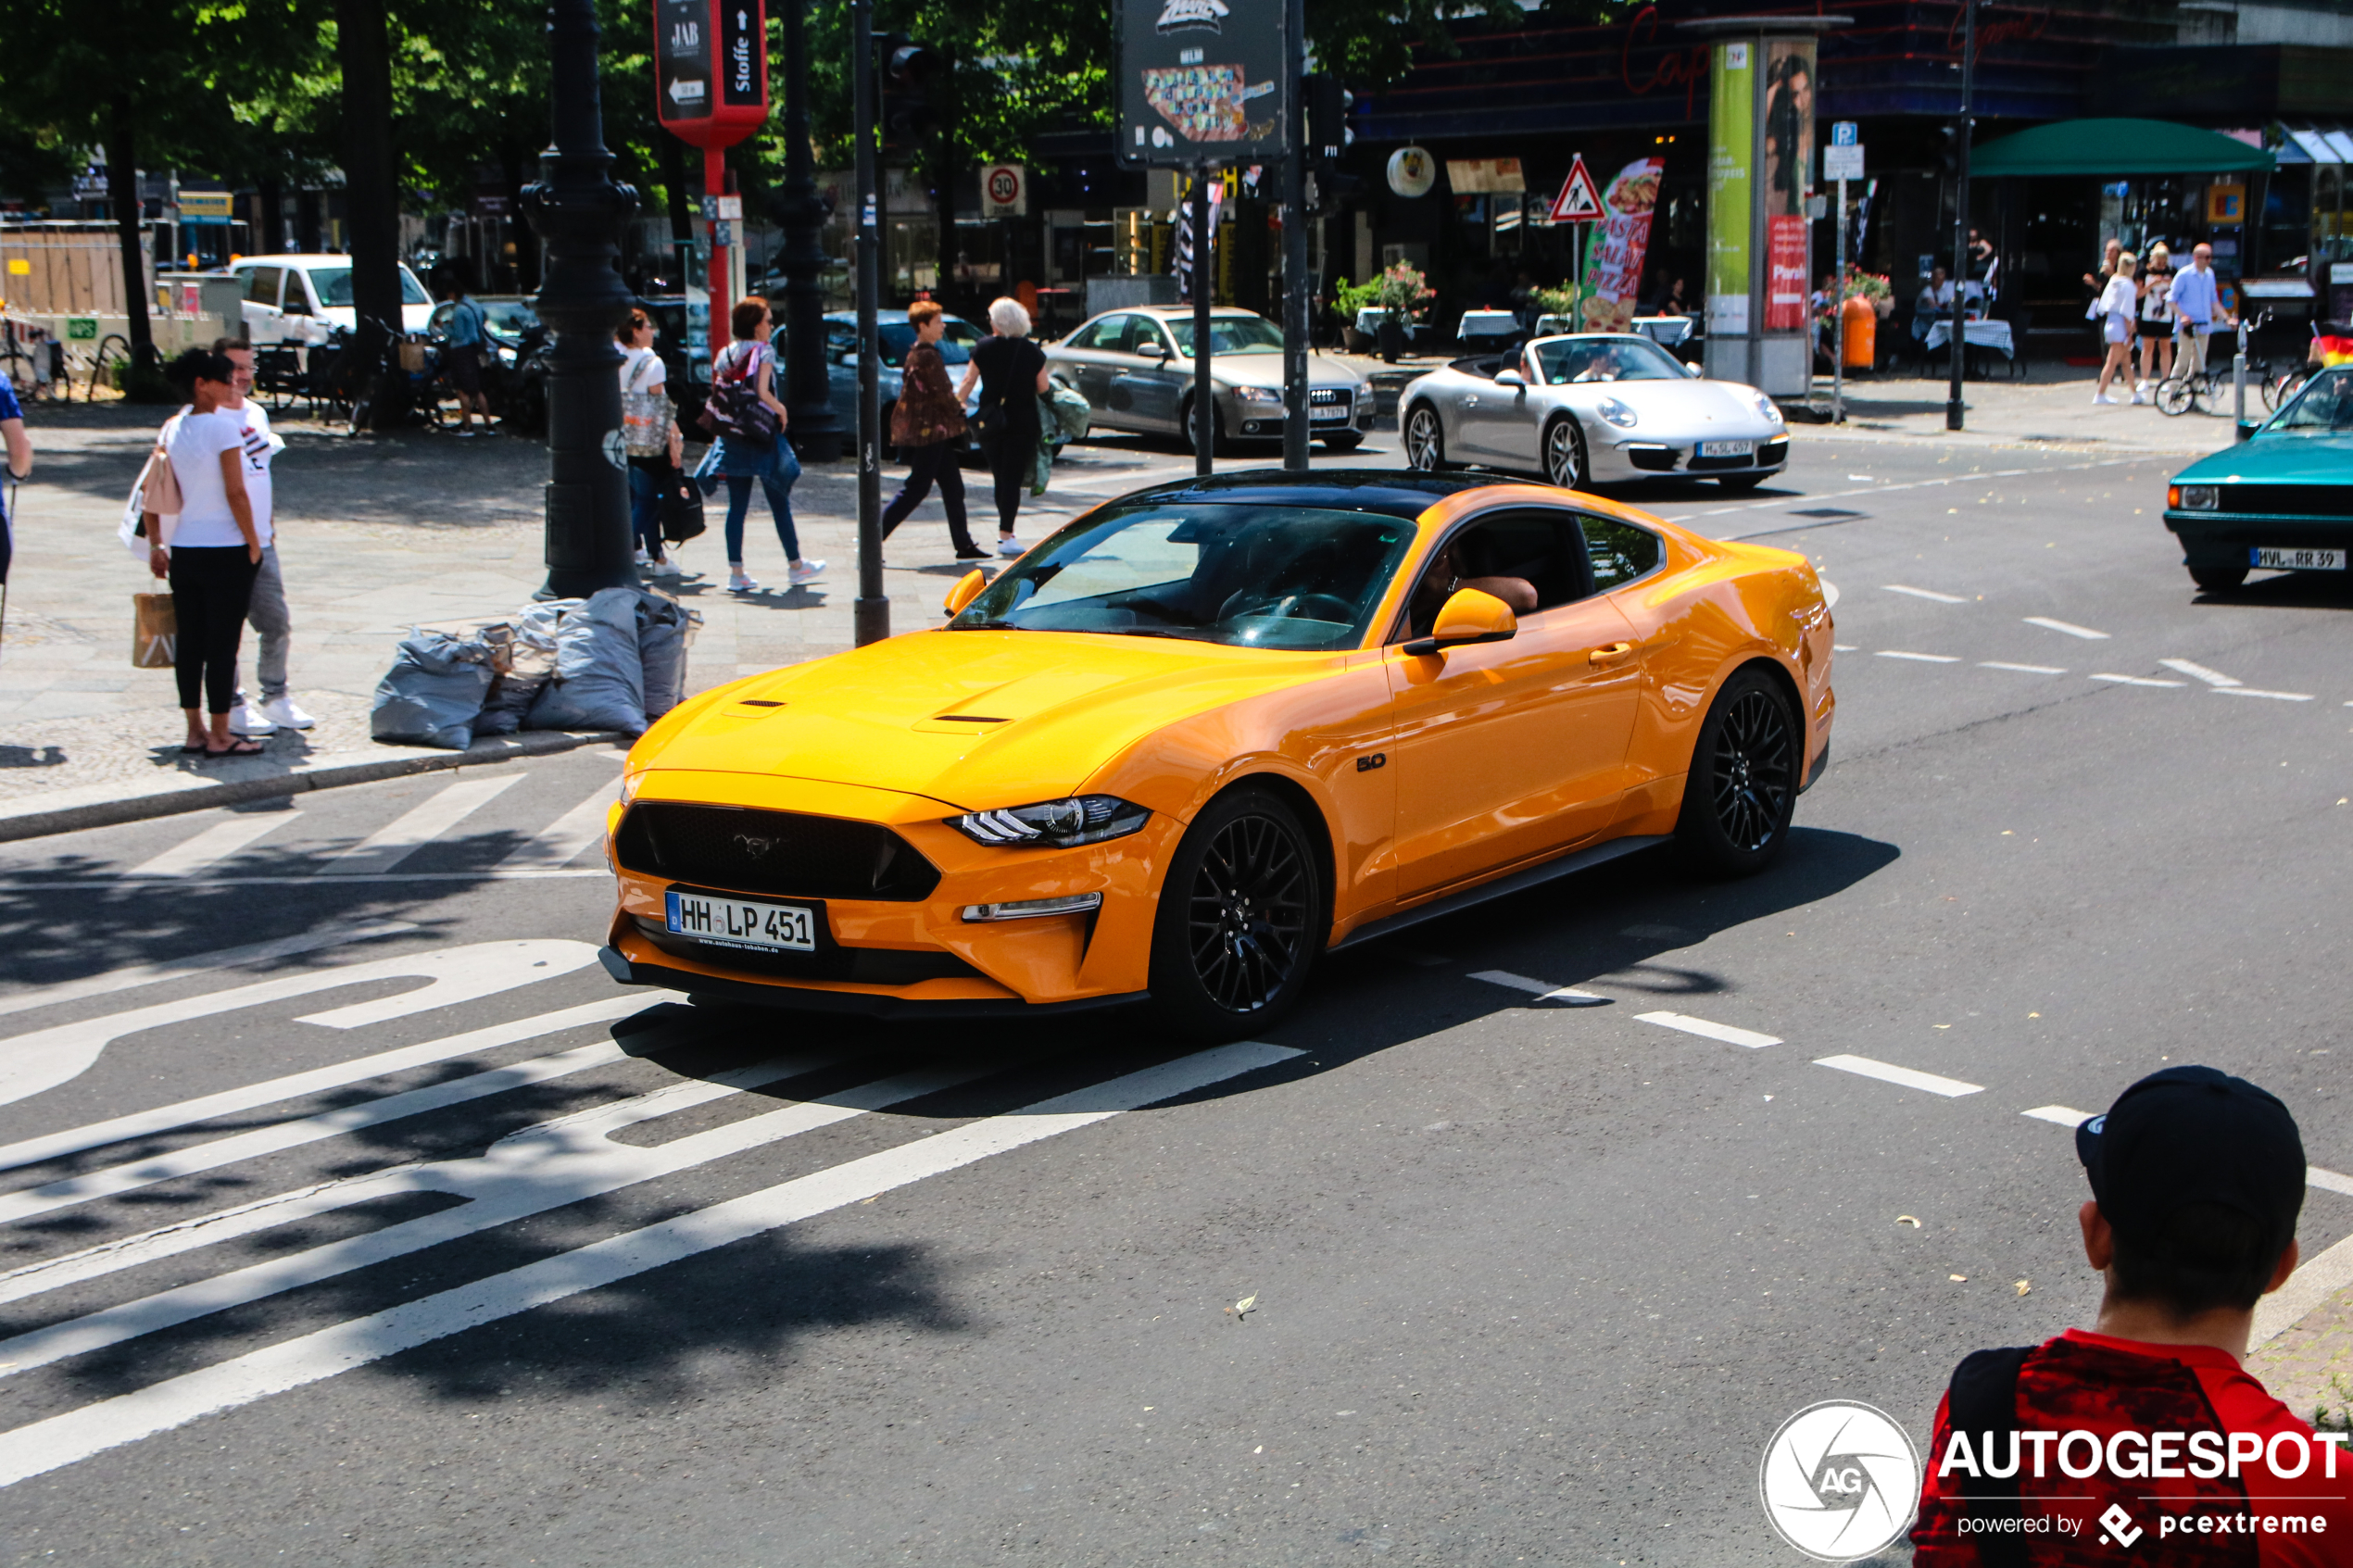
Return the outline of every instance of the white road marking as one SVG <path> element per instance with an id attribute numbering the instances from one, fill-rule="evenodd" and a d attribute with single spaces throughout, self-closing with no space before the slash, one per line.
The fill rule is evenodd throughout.
<path id="1" fill-rule="evenodd" d="M 2128 465 L 2144 460 L 2138 458 L 2125 458 L 2055 466 L 2045 469 L 2004 470 L 1989 473 L 1962 473 L 1943 478 L 1877 485 L 1868 490 L 1826 492 L 1810 499 L 1831 500 L 1864 495 L 1883 495 L 1900 491 L 1982 482 L 1986 479 L 2070 472 Z M 1785 497 L 1703 509 L 1684 516 L 1692 518 L 1711 517 L 1731 513 L 1784 508 Z M 1771 533 L 1800 530 L 1778 527 L 1726 537 L 1730 540 L 1759 537 Z M 1818 435 L 1808 438 L 1814 440 L 1833 439 Z"/>
<path id="2" fill-rule="evenodd" d="M 1842 593 L 1835 583 L 1826 580 L 1820 580 L 1826 608 L 1834 608 L 1839 601 Z"/>
<path id="3" fill-rule="evenodd" d="M 417 929 L 414 922 L 369 922 L 338 930 L 316 931 L 277 939 L 104 972 L 96 975 L 0 997 L 0 1015 L 54 1006 L 94 996 L 111 994 L 168 979 L 280 958 Z"/>
<path id="4" fill-rule="evenodd" d="M 1760 1048 L 1783 1043 L 1780 1038 L 1670 1011 L 1654 1011 L 1636 1015 L 1638 1020 L 1678 1031 L 1750 1048 Z"/>
<path id="5" fill-rule="evenodd" d="M 1931 601 L 1948 604 L 1961 604 L 1969 602 L 1966 597 L 1908 585 L 1893 583 L 1882 585 L 1884 590 Z"/>
<path id="6" fill-rule="evenodd" d="M 1858 651 L 1858 645 L 1839 645 L 1833 644 L 1833 652 L 1848 652 Z"/>
<path id="7" fill-rule="evenodd" d="M 1546 982 L 1500 971 L 1473 972 L 1470 978 L 1532 994 L 1541 1000 L 1557 1000 L 1575 1006 L 1606 1005 L 1611 999 L 1584 990 L 1554 986 Z"/>
<path id="8" fill-rule="evenodd" d="M 2238 680 L 2202 665 L 2184 659 L 2167 658 L 2158 660 L 2162 666 L 2191 676 L 2215 687 L 2235 687 L 2243 684 Z"/>
<path id="9" fill-rule="evenodd" d="M 2045 1121 L 2071 1129 L 2091 1119 L 2095 1113 L 2078 1110 L 2071 1108 L 2055 1104 L 2031 1109 L 2021 1113 L 2025 1116 Z"/>
<path id="10" fill-rule="evenodd" d="M 1946 656 L 1899 650 L 1875 650 L 1877 657 L 1906 660 L 1944 664 L 1959 662 L 1958 656 Z"/>
<path id="11" fill-rule="evenodd" d="M 2353 1196 L 2353 1177 L 2322 1168 L 2308 1165 L 2307 1178 L 2309 1185 L 2347 1196 Z"/>
<path id="12" fill-rule="evenodd" d="M 2185 682 L 2145 678 L 2108 672 L 2097 672 L 2087 677 L 2095 680 L 2120 684 L 2141 687 L 2164 688 L 2179 688 L 2186 685 Z"/>
<path id="13" fill-rule="evenodd" d="M 93 1148 L 153 1135 L 387 1074 L 492 1049 L 567 1029 L 611 1022 L 657 1004 L 654 998 L 630 991 L 585 1004 L 497 1024 L 47 1135 L 0 1147 L 0 1171 L 16 1169 Z"/>
<path id="14" fill-rule="evenodd" d="M 412 854 L 455 826 L 500 794 L 522 780 L 525 775 L 514 772 L 504 777 L 454 782 L 359 843 L 327 859 L 319 871 L 343 874 L 389 872 Z"/>
<path id="15" fill-rule="evenodd" d="M 2109 633 L 2055 619 L 2044 617 L 2023 617 L 2023 623 L 2057 632 L 2084 640 L 2109 640 Z"/>
<path id="16" fill-rule="evenodd" d="M 2059 674 L 2068 672 L 2062 668 L 2002 661 L 1980 661 L 1980 667 L 2020 672 L 2045 674 Z"/>
<path id="17" fill-rule="evenodd" d="M 478 943 L 289 975 L 198 997 L 182 998 L 0 1039 L 0 1105 L 20 1100 L 76 1078 L 94 1065 L 113 1041 L 143 1032 L 332 989 L 394 978 L 424 978 L 431 983 L 393 996 L 304 1017 L 297 1021 L 345 1030 L 469 1001 L 573 972 L 596 960 L 593 945 L 570 940 L 533 939 Z"/>
<path id="18" fill-rule="evenodd" d="M 609 805 L 619 797 L 620 779 L 606 784 L 498 862 L 498 870 L 563 866 L 604 835 Z"/>
<path id="19" fill-rule="evenodd" d="M 2301 702 L 2313 700 L 2312 695 L 2289 692 L 2252 688 L 2240 685 L 2215 688 L 2216 695 Z"/>
<path id="20" fill-rule="evenodd" d="M 195 834 L 191 837 L 124 873 L 132 877 L 181 877 L 208 867 L 241 850 L 271 833 L 299 819 L 301 812 L 286 809 L 273 812 L 233 815 Z"/>
<path id="21" fill-rule="evenodd" d="M 1856 1056 L 1841 1054 L 1815 1060 L 1815 1064 L 1895 1085 L 1951 1098 L 1957 1098 L 1983 1091 L 1982 1086 L 1915 1070 L 1885 1063 Z"/>
<path id="22" fill-rule="evenodd" d="M 596 1288 L 1241 1074 L 1296 1058 L 1298 1050 L 1246 1042 L 1209 1050 L 880 1152 L 267 1348 L 0 1435 L 0 1487 L 56 1470 L 116 1447 L 340 1374 L 423 1344 Z"/>

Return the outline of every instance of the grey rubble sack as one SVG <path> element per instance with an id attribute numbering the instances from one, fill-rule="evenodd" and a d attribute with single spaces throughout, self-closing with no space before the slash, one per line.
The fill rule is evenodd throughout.
<path id="1" fill-rule="evenodd" d="M 472 744 L 472 726 L 494 680 L 497 654 L 488 644 L 420 627 L 399 644 L 393 666 L 380 683 L 371 705 L 371 734 L 375 741 L 464 750 Z"/>
<path id="2" fill-rule="evenodd" d="M 616 587 L 596 592 L 582 607 L 562 612 L 556 624 L 554 675 L 533 702 L 523 724 L 531 730 L 598 730 L 638 735 L 648 727 L 645 670 L 639 648 L 639 622 L 644 594 L 635 588 Z"/>
<path id="3" fill-rule="evenodd" d="M 536 603 L 512 624 L 510 666 L 500 672 L 474 728 L 477 735 L 510 735 L 523 727 L 530 710 L 552 677 L 556 661 L 556 629 L 562 613 L 585 607 L 585 599 L 567 598 Z"/>

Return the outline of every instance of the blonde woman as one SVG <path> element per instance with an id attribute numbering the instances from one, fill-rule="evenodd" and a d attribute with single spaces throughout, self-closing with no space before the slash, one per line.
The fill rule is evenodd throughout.
<path id="1" fill-rule="evenodd" d="M 2140 306 L 2138 322 L 2140 351 L 2140 377 L 2133 399 L 2138 404 L 2152 386 L 2167 378 L 2171 367 L 2174 318 L 2170 295 L 2173 273 L 2168 247 L 2160 243 L 2150 247 L 2140 282 Z"/>
<path id="2" fill-rule="evenodd" d="M 988 316 L 993 335 L 973 346 L 968 369 L 956 392 L 959 401 L 970 395 L 976 381 L 981 388 L 976 415 L 982 445 L 991 469 L 1000 520 L 999 556 L 1018 558 L 1026 548 L 1014 533 L 1021 495 L 1034 468 L 1040 434 L 1038 399 L 1048 391 L 1049 373 L 1043 350 L 1028 337 L 1032 321 L 1019 301 L 1002 296 L 989 305 Z"/>
<path id="3" fill-rule="evenodd" d="M 2120 375 L 2130 380 L 2132 346 L 2139 299 L 2136 279 L 2137 259 L 2133 253 L 2125 250 L 2117 257 L 2115 268 L 2102 290 L 2097 307 L 2106 346 L 2106 358 L 2099 374 L 2093 402 L 2096 405 L 2113 405 L 2117 400 L 2108 393 L 2111 383 Z M 2133 399 L 2137 403 L 2145 400 L 2137 393 Z"/>

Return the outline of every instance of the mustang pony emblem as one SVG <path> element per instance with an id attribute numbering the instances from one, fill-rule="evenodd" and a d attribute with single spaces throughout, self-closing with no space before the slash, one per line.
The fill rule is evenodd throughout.
<path id="1" fill-rule="evenodd" d="M 733 838 L 733 843 L 744 852 L 748 859 L 756 860 L 764 857 L 775 845 L 775 839 L 737 833 Z"/>

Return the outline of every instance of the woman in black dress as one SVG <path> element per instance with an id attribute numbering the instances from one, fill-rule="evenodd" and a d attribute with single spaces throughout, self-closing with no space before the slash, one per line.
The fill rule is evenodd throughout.
<path id="1" fill-rule="evenodd" d="M 1000 523 L 999 556 L 1018 558 L 1026 549 L 1013 531 L 1022 492 L 1033 473 L 1041 435 L 1038 399 L 1046 394 L 1049 377 L 1044 351 L 1028 337 L 1032 322 L 1020 302 L 1006 296 L 991 303 L 988 315 L 993 334 L 970 350 L 970 366 L 958 389 L 959 399 L 969 395 L 976 379 L 981 389 L 976 411 L 983 447 L 992 471 Z"/>

